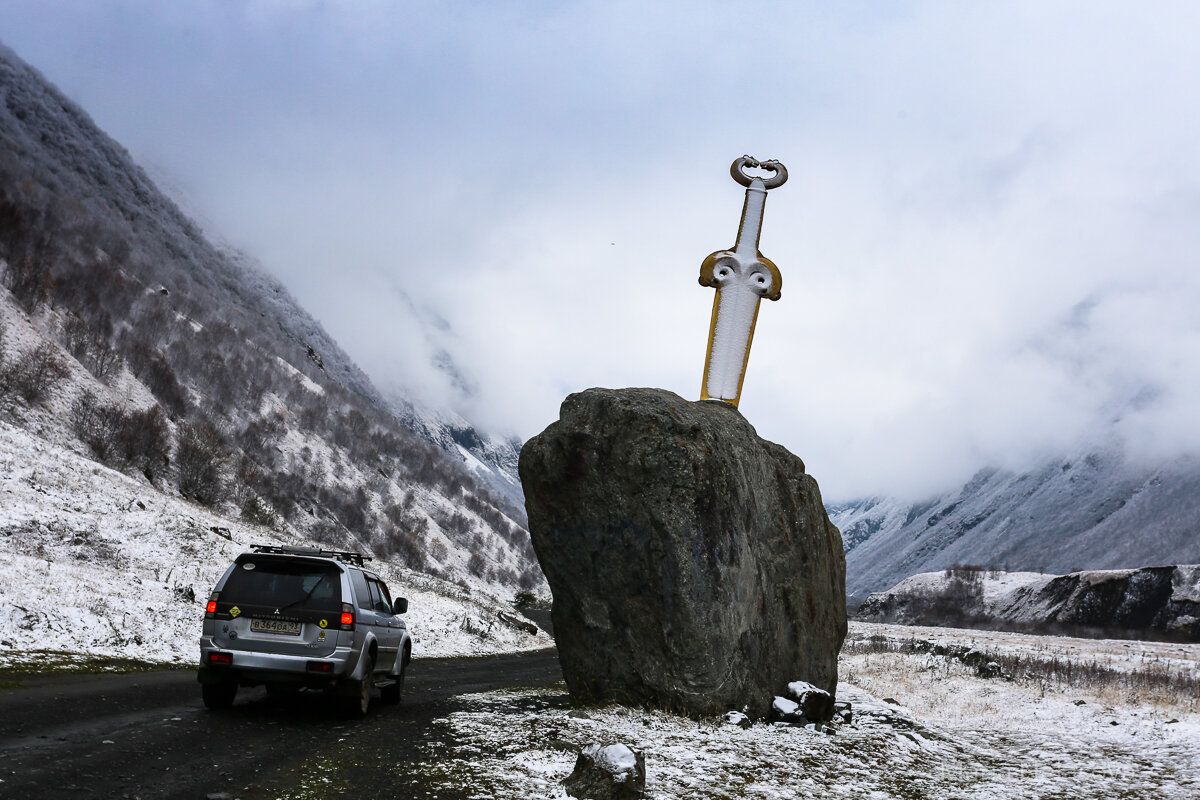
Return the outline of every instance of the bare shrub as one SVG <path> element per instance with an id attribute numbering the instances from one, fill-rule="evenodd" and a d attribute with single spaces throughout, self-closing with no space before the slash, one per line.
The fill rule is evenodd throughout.
<path id="1" fill-rule="evenodd" d="M 437 508 L 432 513 L 433 519 L 447 536 L 455 543 L 464 546 L 470 542 L 472 538 L 473 528 L 470 518 L 461 512 Z"/>
<path id="2" fill-rule="evenodd" d="M 533 565 L 529 565 L 518 575 L 517 584 L 520 589 L 524 591 L 530 592 L 542 582 L 542 577 L 538 568 Z"/>
<path id="3" fill-rule="evenodd" d="M 944 572 L 945 577 L 963 582 L 969 584 L 977 584 L 981 583 L 984 575 L 987 571 L 985 567 L 978 565 L 956 563 L 950 567 L 946 568 Z"/>
<path id="4" fill-rule="evenodd" d="M 179 489 L 183 494 L 209 506 L 214 505 L 220 500 L 224 486 L 225 448 L 221 435 L 214 426 L 204 421 L 198 421 L 180 425 L 176 457 L 179 474 Z"/>
<path id="5" fill-rule="evenodd" d="M 69 371 L 53 345 L 48 342 L 42 342 L 10 362 L 6 360 L 0 363 L 0 391 L 18 395 L 31 404 L 39 403 L 47 399 L 55 388 L 69 375 Z"/>
<path id="6" fill-rule="evenodd" d="M 60 336 L 65 348 L 94 376 L 103 382 L 108 383 L 119 373 L 122 360 L 120 355 L 112 346 L 106 333 L 112 327 L 106 316 L 100 317 L 94 327 L 77 314 L 69 313 L 63 323 Z"/>
<path id="7" fill-rule="evenodd" d="M 985 571 L 982 567 L 955 565 L 945 570 L 944 575 L 947 579 L 941 585 L 917 590 L 871 607 L 872 619 L 901 622 L 908 624 L 964 627 L 981 624 L 984 620 L 982 616 L 983 578 Z"/>
<path id="8" fill-rule="evenodd" d="M 424 536 L 416 532 L 400 530 L 394 530 L 385 534 L 378 540 L 373 549 L 378 557 L 389 560 L 396 559 L 410 568 L 419 571 L 425 571 L 428 566 L 428 558 Z"/>
<path id="9" fill-rule="evenodd" d="M 177 379 L 175 371 L 162 354 L 143 341 L 126 338 L 121 341 L 132 371 L 153 394 L 162 406 L 175 418 L 182 417 L 190 406 L 186 391 Z"/>
<path id="10" fill-rule="evenodd" d="M 115 409 L 100 402 L 92 392 L 85 392 L 75 402 L 70 413 L 72 429 L 82 442 L 87 445 L 97 459 L 104 463 L 112 463 L 116 450 L 116 445 L 119 409 Z"/>
<path id="11" fill-rule="evenodd" d="M 164 413 L 160 407 L 153 406 L 144 410 L 125 410 L 118 406 L 104 403 L 91 392 L 85 392 L 74 404 L 70 413 L 72 429 L 98 460 L 113 467 L 137 469 L 152 482 L 163 476 L 169 463 L 170 443 L 169 427 Z"/>
<path id="12" fill-rule="evenodd" d="M 143 410 L 128 412 L 124 415 L 124 425 L 119 432 L 118 441 L 125 462 L 142 473 L 152 483 L 165 475 L 169 463 L 170 447 L 170 434 L 166 415 L 160 406 L 155 405 Z"/>
<path id="13" fill-rule="evenodd" d="M 250 523 L 266 527 L 274 527 L 279 521 L 279 517 L 275 510 L 268 501 L 258 496 L 252 496 L 243 503 L 241 511 L 242 518 Z"/>
<path id="14" fill-rule="evenodd" d="M 4 268 L 0 278 L 26 313 L 31 314 L 48 301 L 54 285 L 46 262 L 51 251 L 50 236 L 42 236 L 33 241 L 26 252 L 13 255 L 4 261 Z"/>
<path id="15" fill-rule="evenodd" d="M 434 539 L 430 547 L 430 555 L 439 562 L 444 562 L 448 554 L 448 550 L 444 542 L 440 539 Z"/>

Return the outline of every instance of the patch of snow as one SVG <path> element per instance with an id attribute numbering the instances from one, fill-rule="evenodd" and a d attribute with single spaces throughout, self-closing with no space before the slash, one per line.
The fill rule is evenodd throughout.
<path id="1" fill-rule="evenodd" d="M 794 697 L 799 698 L 810 692 L 817 692 L 823 694 L 828 694 L 827 692 L 804 681 L 796 681 L 788 684 L 787 688 L 789 693 Z"/>
<path id="2" fill-rule="evenodd" d="M 465 463 L 467 469 L 474 473 L 486 472 L 487 473 L 493 473 L 494 471 L 476 457 L 468 450 L 461 445 L 455 444 L 456 448 Z"/>
<path id="3" fill-rule="evenodd" d="M 629 779 L 636 770 L 637 760 L 635 753 L 626 745 L 620 743 L 606 746 L 592 745 L 590 750 L 585 749 L 592 757 L 598 767 L 620 779 Z"/>
<path id="4" fill-rule="evenodd" d="M 750 719 L 745 713 L 738 711 L 730 711 L 725 714 L 723 718 L 728 724 L 743 726 L 750 724 Z"/>
<path id="5" fill-rule="evenodd" d="M 986 570 L 979 573 L 982 596 L 985 603 L 993 607 L 1004 603 L 1020 588 L 1041 583 L 1046 583 L 1059 576 L 1034 572 L 1007 572 Z M 951 579 L 944 571 L 920 573 L 906 578 L 891 588 L 878 594 L 899 594 L 929 592 L 937 592 L 943 590 Z"/>
<path id="6" fill-rule="evenodd" d="M 797 713 L 799 709 L 799 704 L 785 697 L 776 696 L 773 701 L 772 706 L 773 710 L 782 716 L 789 716 Z"/>
<path id="7" fill-rule="evenodd" d="M 275 359 L 285 371 L 298 381 L 300 385 L 310 392 L 317 395 L 324 395 L 325 391 L 324 387 L 314 381 L 287 361 L 281 357 L 276 356 Z"/>

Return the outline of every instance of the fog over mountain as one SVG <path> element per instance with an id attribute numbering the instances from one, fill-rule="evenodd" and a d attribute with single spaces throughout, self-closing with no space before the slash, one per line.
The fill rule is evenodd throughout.
<path id="1" fill-rule="evenodd" d="M 802 456 L 833 502 L 880 494 L 915 499 L 959 487 L 982 467 L 1027 471 L 1116 433 L 1131 458 L 1149 464 L 1200 448 L 1188 401 L 1200 388 L 1196 214 L 1200 209 L 1200 109 L 1192 100 L 1200 74 L 1195 6 L 1169 3 L 1150 14 L 1123 3 L 967 5 L 939 0 L 877 7 L 809 3 L 484 5 L 463 12 L 423 3 L 52 3 L 15 0 L 0 7 L 2 35 L 147 164 L 172 176 L 216 230 L 275 273 L 385 393 L 400 388 L 490 428 L 526 438 L 551 421 L 564 394 L 591 386 L 658 386 L 697 397 L 712 297 L 695 282 L 702 257 L 733 242 L 742 195 L 725 170 L 742 153 L 784 160 L 792 179 L 768 201 L 761 248 L 784 272 L 784 294 L 761 312 L 741 409 L 761 433 Z M 443 350 L 458 368 L 440 369 Z"/>
<path id="2" fill-rule="evenodd" d="M 713 295 L 695 283 L 702 257 L 733 242 L 743 194 L 726 169 L 740 153 L 783 160 L 792 178 L 768 199 L 761 248 L 784 273 L 784 296 L 761 311 L 740 409 L 761 434 L 802 456 L 847 535 L 850 580 L 860 591 L 951 560 L 1010 561 L 1025 568 L 1129 567 L 1194 558 L 1190 487 L 1200 444 L 1193 399 L 1200 394 L 1200 243 L 1199 56 L 1191 38 L 1200 10 L 1178 3 L 1149 13 L 1118 3 L 975 6 L 936 0 L 880 9 L 807 3 L 486 5 L 461 13 L 420 3 L 274 4 L 49 3 L 18 0 L 0 6 L 2 34 L 187 201 L 203 231 L 264 266 L 344 351 L 378 396 L 406 426 L 449 453 L 463 445 L 493 491 L 516 492 L 500 475 L 521 441 L 551 422 L 564 395 L 591 386 L 656 386 L 697 397 Z M 749 18 L 761 35 L 740 37 Z"/>
<path id="3" fill-rule="evenodd" d="M 7 48 L 0 46 L 0 421 L 43 437 L 64 458 L 84 456 L 132 478 L 149 491 L 185 498 L 269 534 L 364 551 L 426 575 L 495 592 L 538 588 L 542 580 L 530 545 L 515 470 L 516 444 L 480 431 L 449 410 L 426 408 L 382 392 L 281 284 L 243 255 L 212 243 L 89 116 Z M 25 548 L 46 532 L 16 518 L 0 523 Z M 69 525 L 97 525 L 85 514 Z"/>

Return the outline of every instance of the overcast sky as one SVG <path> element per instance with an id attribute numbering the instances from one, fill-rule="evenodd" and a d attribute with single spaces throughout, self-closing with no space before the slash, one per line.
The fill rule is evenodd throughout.
<path id="1" fill-rule="evenodd" d="M 792 178 L 768 197 L 761 248 L 784 274 L 783 299 L 762 307 L 740 409 L 761 433 L 802 456 L 830 501 L 883 492 L 915 497 L 959 483 L 985 464 L 1020 468 L 1114 432 L 1138 459 L 1200 449 L 1200 223 L 1200 5 L 1194 3 L 986 2 L 577 3 L 0 1 L 0 38 L 79 103 L 145 167 L 176 184 L 213 231 L 252 255 L 281 280 L 385 390 L 401 386 L 436 404 L 451 404 L 488 429 L 529 437 L 554 420 L 564 395 L 591 386 L 660 386 L 697 399 L 714 291 L 696 283 L 702 258 L 733 243 L 744 194 L 727 169 L 741 153 L 784 161 Z M 476 390 L 465 398 L 429 363 L 434 347 L 448 350 Z"/>

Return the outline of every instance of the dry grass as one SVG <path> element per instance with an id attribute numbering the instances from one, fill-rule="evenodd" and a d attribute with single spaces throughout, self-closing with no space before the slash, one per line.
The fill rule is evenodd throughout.
<path id="1" fill-rule="evenodd" d="M 1118 707 L 1145 707 L 1178 714 L 1200 713 L 1200 675 L 1194 663 L 1155 659 L 1140 663 L 1128 661 L 1102 661 L 1098 655 L 1088 659 L 1070 658 L 1053 652 L 996 650 L 935 642 L 914 637 L 906 639 L 876 634 L 848 639 L 842 651 L 841 678 L 883 695 L 914 692 L 921 685 L 957 677 L 1006 682 L 1044 698 L 1048 693 Z M 990 694 L 986 682 L 979 684 L 978 694 L 985 698 Z"/>

